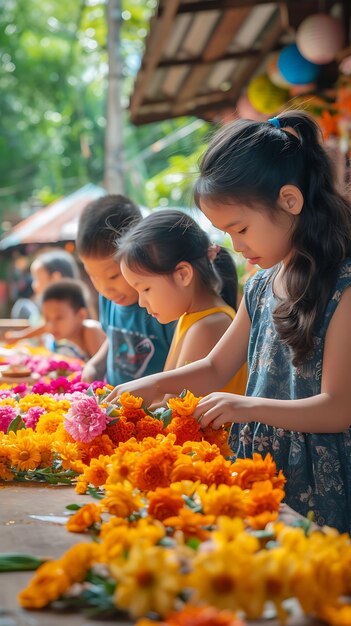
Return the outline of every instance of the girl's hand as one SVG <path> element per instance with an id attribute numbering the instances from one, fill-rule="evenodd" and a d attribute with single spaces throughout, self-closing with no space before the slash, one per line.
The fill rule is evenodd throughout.
<path id="1" fill-rule="evenodd" d="M 250 407 L 251 398 L 234 394 L 221 392 L 215 392 L 203 397 L 199 402 L 194 413 L 194 417 L 199 421 L 201 427 L 204 428 L 210 425 L 215 429 L 219 429 L 222 425 L 234 422 L 241 423 L 249 420 L 248 411 Z"/>
<path id="2" fill-rule="evenodd" d="M 150 406 L 157 395 L 157 389 L 154 382 L 147 382 L 147 378 L 142 378 L 135 381 L 132 381 L 116 386 L 106 399 L 105 402 L 110 403 L 112 402 L 117 403 L 120 395 L 125 392 L 128 392 L 133 395 L 142 397 L 145 405 Z"/>

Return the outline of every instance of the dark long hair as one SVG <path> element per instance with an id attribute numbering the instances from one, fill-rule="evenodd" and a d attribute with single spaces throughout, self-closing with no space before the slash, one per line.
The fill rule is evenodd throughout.
<path id="1" fill-rule="evenodd" d="M 208 253 L 210 242 L 209 237 L 191 217 L 178 210 L 166 210 L 153 212 L 125 233 L 118 241 L 117 259 L 123 260 L 130 269 L 153 274 L 170 275 L 175 271 L 177 265 L 183 261 L 190 263 L 195 270 L 201 284 L 214 294 L 219 295 L 231 306 L 236 309 L 237 295 L 237 277 L 235 264 L 229 252 L 223 248 L 220 249 L 214 262 L 210 261 Z"/>
<path id="2" fill-rule="evenodd" d="M 224 127 L 215 135 L 202 160 L 199 177 L 195 186 L 195 201 L 201 209 L 201 200 L 205 198 L 217 199 L 225 203 L 234 199 L 254 209 L 271 211 L 272 220 L 280 209 L 277 205 L 280 189 L 287 184 L 296 185 L 303 193 L 304 203 L 301 213 L 295 221 L 291 239 L 292 256 L 285 270 L 286 298 L 277 305 L 273 315 L 274 322 L 282 342 L 292 349 L 294 366 L 301 362 L 314 347 L 314 335 L 333 288 L 340 263 L 351 254 L 351 206 L 336 188 L 333 167 L 321 143 L 321 134 L 318 126 L 309 115 L 301 111 L 292 111 L 278 115 L 280 129 L 269 123 L 240 120 Z"/>

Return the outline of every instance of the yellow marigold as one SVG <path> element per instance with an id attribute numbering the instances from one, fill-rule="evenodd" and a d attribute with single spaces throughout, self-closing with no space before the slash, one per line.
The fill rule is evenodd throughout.
<path id="1" fill-rule="evenodd" d="M 109 475 L 108 466 L 111 461 L 111 457 L 105 455 L 100 455 L 98 459 L 92 459 L 89 466 L 84 470 L 84 477 L 87 482 L 97 487 L 101 486 L 105 484 Z"/>
<path id="2" fill-rule="evenodd" d="M 235 472 L 235 484 L 239 485 L 242 489 L 250 489 L 254 483 L 260 481 L 271 480 L 274 485 L 282 488 L 286 480 L 281 472 L 277 475 L 277 470 L 276 465 L 270 453 L 267 454 L 264 459 L 259 453 L 254 453 L 252 459 L 237 459 L 233 464 L 233 472 Z"/>
<path id="3" fill-rule="evenodd" d="M 168 616 L 165 622 L 159 626 L 245 626 L 244 622 L 238 619 L 235 614 L 229 611 L 220 611 L 214 607 L 209 606 L 203 607 L 197 607 L 187 604 L 184 608 Z M 135 626 L 148 626 L 148 620 L 140 620 Z M 149 622 L 150 626 L 154 626 L 154 622 Z"/>
<path id="4" fill-rule="evenodd" d="M 173 466 L 171 474 L 171 482 L 188 481 L 203 481 L 206 467 L 202 462 L 194 462 L 191 457 L 185 454 L 180 454 L 176 460 Z"/>
<path id="5" fill-rule="evenodd" d="M 53 438 L 51 434 L 43 434 L 35 438 L 40 452 L 41 458 L 40 468 L 50 467 L 53 461 L 53 457 L 52 442 Z"/>
<path id="6" fill-rule="evenodd" d="M 161 521 L 172 516 L 176 516 L 184 505 L 184 500 L 180 495 L 170 488 L 157 488 L 156 490 L 147 494 L 148 502 L 149 500 L 148 512 L 152 517 Z"/>
<path id="7" fill-rule="evenodd" d="M 18 598 L 19 603 L 23 608 L 30 609 L 39 609 L 45 607 L 51 602 L 57 599 L 71 586 L 71 582 L 69 576 L 62 566 L 61 561 L 50 561 L 40 566 L 36 572 L 28 587 L 19 593 Z"/>
<path id="8" fill-rule="evenodd" d="M 164 525 L 172 527 L 174 531 L 178 530 L 182 531 L 186 539 L 195 537 L 203 541 L 207 540 L 210 536 L 210 532 L 204 527 L 212 525 L 215 521 L 215 515 L 203 515 L 199 513 L 194 513 L 188 509 L 182 508 L 177 516 L 173 516 L 163 520 Z"/>
<path id="9" fill-rule="evenodd" d="M 81 477 L 80 476 L 77 480 L 75 487 L 76 494 L 83 495 L 86 493 L 88 487 L 88 483 Z"/>
<path id="10" fill-rule="evenodd" d="M 170 398 L 167 403 L 172 412 L 172 417 L 187 417 L 192 416 L 199 401 L 202 397 L 195 397 L 191 392 L 187 390 L 186 394 L 181 399 L 180 397 Z"/>
<path id="11" fill-rule="evenodd" d="M 11 448 L 11 463 L 14 468 L 20 471 L 32 470 L 38 468 L 41 462 L 41 456 L 39 448 L 33 440 L 29 437 L 21 439 L 18 439 L 16 443 Z"/>
<path id="12" fill-rule="evenodd" d="M 16 399 L 11 397 L 8 397 L 1 400 L 0 401 L 0 406 L 4 405 L 8 405 L 13 407 L 16 408 L 18 407 L 18 403 Z"/>
<path id="13" fill-rule="evenodd" d="M 141 499 L 138 495 L 134 495 L 133 488 L 131 484 L 127 481 L 122 484 L 118 484 L 114 485 L 110 484 L 106 485 L 106 496 L 101 501 L 101 506 L 111 514 L 120 517 L 129 517 L 134 512 L 139 511 L 140 507 L 142 504 Z"/>
<path id="14" fill-rule="evenodd" d="M 122 393 L 118 400 L 118 402 L 124 410 L 125 409 L 138 409 L 142 407 L 143 403 L 143 398 L 134 396 L 128 392 L 123 392 L 125 393 Z"/>
<path id="15" fill-rule="evenodd" d="M 193 461 L 201 460 L 207 462 L 211 461 L 220 455 L 220 450 L 216 444 L 211 444 L 207 441 L 203 440 L 201 442 L 197 442 L 187 441 L 183 446 L 182 450 L 183 454 L 189 454 L 191 453 Z"/>
<path id="16" fill-rule="evenodd" d="M 55 433 L 59 425 L 63 423 L 63 413 L 55 411 L 53 412 L 49 412 L 45 414 L 41 415 L 37 423 L 36 428 L 37 433 L 43 434 L 46 433 Z"/>
<path id="17" fill-rule="evenodd" d="M 73 462 L 79 459 L 79 451 L 77 443 L 66 443 L 62 441 L 54 441 L 52 445 L 53 450 L 60 458 L 62 462 L 62 466 L 64 470 L 70 469 Z"/>
<path id="18" fill-rule="evenodd" d="M 96 543 L 80 543 L 71 547 L 64 553 L 60 559 L 60 563 L 70 579 L 71 584 L 84 580 L 88 571 L 94 563 L 99 562 L 101 550 L 100 549 L 100 545 Z"/>
<path id="19" fill-rule="evenodd" d="M 205 514 L 211 514 L 216 516 L 223 515 L 230 517 L 245 517 L 247 513 L 247 496 L 245 492 L 236 485 L 231 486 L 223 484 L 218 486 L 212 485 L 206 491 L 205 488 L 199 489 L 199 494 L 203 509 Z"/>
<path id="20" fill-rule="evenodd" d="M 134 545 L 130 551 L 128 561 L 115 567 L 112 563 L 110 569 L 117 582 L 117 587 L 115 595 L 115 603 L 119 608 L 128 610 L 132 617 L 139 617 L 152 611 L 162 616 L 166 615 L 174 608 L 175 602 L 182 588 L 182 581 L 179 564 L 175 552 L 159 546 L 145 546 Z"/>
<path id="21" fill-rule="evenodd" d="M 137 454 L 133 451 L 128 451 L 122 452 L 120 445 L 115 454 L 110 457 L 110 465 L 108 469 L 109 474 L 106 483 L 108 484 L 112 483 L 113 484 L 126 480 L 130 480 L 136 463 L 138 458 Z"/>
<path id="22" fill-rule="evenodd" d="M 228 443 L 228 432 L 226 428 L 222 427 L 217 430 L 213 429 L 210 425 L 204 429 L 202 431 L 203 436 L 210 444 L 217 445 L 220 450 L 220 453 L 226 458 L 233 454 Z"/>
<path id="23" fill-rule="evenodd" d="M 14 476 L 13 472 L 9 469 L 8 465 L 1 461 L 0 462 L 0 480 L 5 481 L 9 481 L 13 480 Z"/>
<path id="24" fill-rule="evenodd" d="M 92 503 L 88 503 L 80 508 L 78 511 L 69 518 L 66 524 L 67 530 L 71 532 L 81 533 L 88 529 L 95 524 L 101 522 L 101 508 L 99 505 Z"/>
<path id="25" fill-rule="evenodd" d="M 34 407 L 40 407 L 44 408 L 47 412 L 55 412 L 59 408 L 59 404 L 52 396 L 48 395 L 43 395 L 31 393 L 19 399 L 18 403 L 20 410 L 24 413 L 28 412 L 29 408 Z"/>
<path id="26" fill-rule="evenodd" d="M 342 604 L 334 605 L 326 604 L 321 606 L 318 612 L 318 617 L 319 617 L 331 626 L 350 626 L 351 622 L 351 604 Z"/>

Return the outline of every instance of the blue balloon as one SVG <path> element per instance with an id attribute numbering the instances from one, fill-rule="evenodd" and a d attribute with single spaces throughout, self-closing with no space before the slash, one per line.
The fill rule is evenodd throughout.
<path id="1" fill-rule="evenodd" d="M 316 79 L 320 71 L 321 66 L 313 63 L 304 58 L 299 51 L 296 44 L 292 44 L 282 50 L 278 58 L 277 66 L 283 77 L 290 83 L 294 85 L 300 85 L 312 82 Z"/>

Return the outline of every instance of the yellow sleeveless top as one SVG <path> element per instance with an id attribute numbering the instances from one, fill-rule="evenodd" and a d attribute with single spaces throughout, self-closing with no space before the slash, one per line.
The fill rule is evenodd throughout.
<path id="1" fill-rule="evenodd" d="M 164 369 L 166 370 L 169 362 L 174 356 L 180 341 L 185 334 L 194 323 L 199 320 L 210 315 L 221 312 L 226 314 L 233 320 L 235 316 L 235 312 L 233 308 L 228 305 L 222 305 L 224 306 L 215 307 L 205 310 L 193 313 L 184 313 L 179 319 L 175 331 L 173 339 Z M 245 395 L 247 380 L 248 376 L 247 363 L 245 363 L 237 373 L 227 384 L 221 391 Z"/>

